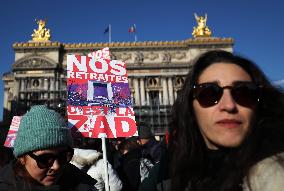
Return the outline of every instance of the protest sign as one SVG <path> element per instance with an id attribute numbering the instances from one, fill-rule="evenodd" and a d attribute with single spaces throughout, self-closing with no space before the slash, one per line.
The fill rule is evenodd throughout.
<path id="1" fill-rule="evenodd" d="M 68 98 L 67 102 L 68 124 L 74 134 L 79 134 L 85 137 L 96 138 L 104 137 L 108 138 L 125 137 L 130 137 L 137 134 L 137 130 L 134 113 L 132 106 L 131 97 L 127 76 L 126 65 L 123 61 L 115 60 L 110 59 L 109 47 L 104 49 L 91 53 L 86 56 L 78 55 L 67 55 L 67 82 Z"/>
<path id="2" fill-rule="evenodd" d="M 5 141 L 4 146 L 9 147 L 13 147 L 14 145 L 14 141 L 15 141 L 18 130 L 22 116 L 14 116 L 11 123 L 7 136 Z"/>

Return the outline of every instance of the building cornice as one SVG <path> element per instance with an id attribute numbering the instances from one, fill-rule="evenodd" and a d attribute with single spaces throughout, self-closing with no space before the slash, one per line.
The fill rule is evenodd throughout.
<path id="1" fill-rule="evenodd" d="M 14 79 L 14 74 L 11 72 L 7 72 L 2 75 L 2 80 L 5 81 L 10 81 Z"/>
<path id="2" fill-rule="evenodd" d="M 231 38 L 227 38 L 205 37 L 207 38 L 202 38 L 188 39 L 180 41 L 154 41 L 132 42 L 122 42 L 100 43 L 67 43 L 63 44 L 63 45 L 66 50 L 81 49 L 94 49 L 98 48 L 109 47 L 113 49 L 128 48 L 132 49 L 133 48 L 172 48 L 183 48 L 194 45 L 208 45 L 219 44 L 228 45 L 232 46 L 234 44 L 234 40 Z"/>
<path id="3" fill-rule="evenodd" d="M 185 40 L 179 41 L 154 41 L 132 42 L 117 42 L 105 43 L 101 42 L 93 43 L 71 43 L 49 42 L 34 42 L 14 43 L 12 47 L 16 50 L 25 49 L 44 48 L 44 49 L 48 48 L 49 49 L 60 48 L 61 46 L 66 50 L 90 49 L 96 49 L 105 47 L 109 47 L 113 49 L 130 48 L 130 49 L 134 48 L 184 48 L 189 46 L 204 45 L 227 45 L 231 46 L 234 44 L 234 40 L 231 38 L 208 37 L 198 38 L 190 38 Z"/>
<path id="4" fill-rule="evenodd" d="M 31 41 L 27 42 L 20 42 L 20 43 L 18 42 L 14 43 L 13 46 L 14 50 L 29 49 L 59 49 L 62 45 L 62 43 L 58 42 L 49 42 L 51 41 L 43 42 L 34 42 Z"/>

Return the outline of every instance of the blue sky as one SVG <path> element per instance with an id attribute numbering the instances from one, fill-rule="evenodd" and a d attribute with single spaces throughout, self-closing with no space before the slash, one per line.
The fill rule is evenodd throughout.
<path id="1" fill-rule="evenodd" d="M 64 43 L 95 42 L 108 42 L 108 36 L 103 34 L 108 24 L 112 24 L 112 41 L 134 41 L 134 36 L 128 33 L 128 29 L 131 25 L 136 24 L 137 30 L 138 41 L 160 41 L 181 40 L 192 38 L 191 34 L 193 28 L 196 24 L 194 17 L 194 13 L 201 15 L 207 13 L 208 17 L 207 24 L 212 31 L 214 37 L 231 37 L 235 40 L 234 51 L 255 61 L 264 71 L 271 81 L 281 81 L 284 77 L 283 45 L 284 43 L 284 25 L 283 21 L 284 15 L 284 2 L 277 0 L 264 1 L 254 0 L 156 0 L 84 0 L 79 1 L 71 0 L 66 1 L 62 0 L 38 1 L 32 0 L 1 0 L 0 5 L 0 75 L 11 70 L 14 59 L 14 53 L 11 45 L 16 42 L 26 42 L 31 39 L 32 30 L 37 28 L 34 19 L 47 19 L 47 28 L 51 30 L 52 40 Z M 2 118 L 3 96 L 3 84 L 1 80 L 0 85 L 0 119 Z"/>

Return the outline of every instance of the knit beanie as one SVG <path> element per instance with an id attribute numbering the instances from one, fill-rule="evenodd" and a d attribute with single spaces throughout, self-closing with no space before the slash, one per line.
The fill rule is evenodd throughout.
<path id="1" fill-rule="evenodd" d="M 66 123 L 62 117 L 56 112 L 47 108 L 45 105 L 38 105 L 34 106 L 22 117 L 16 138 L 14 144 L 14 152 L 15 158 L 29 152 L 37 150 L 41 150 L 48 149 L 60 146 L 72 146 L 72 138 L 68 128 L 67 127 Z"/>

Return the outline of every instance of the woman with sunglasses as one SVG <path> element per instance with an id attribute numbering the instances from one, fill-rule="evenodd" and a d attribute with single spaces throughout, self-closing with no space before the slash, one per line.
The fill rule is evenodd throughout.
<path id="1" fill-rule="evenodd" d="M 94 187 L 96 181 L 69 163 L 73 155 L 72 142 L 72 138 L 64 120 L 59 114 L 43 105 L 34 106 L 22 117 L 16 139 L 14 145 L 14 155 L 17 159 L 0 170 L 0 191 L 16 190 L 23 191 L 43 190 L 48 191 L 71 190 L 73 191 L 78 190 L 95 190 Z"/>
<path id="2" fill-rule="evenodd" d="M 265 191 L 269 190 L 280 191 L 284 190 L 284 94 L 270 83 L 265 76 L 255 64 L 248 60 L 222 50 L 206 52 L 198 58 L 188 75 L 173 107 L 173 117 L 172 126 L 169 131 L 170 135 L 167 155 L 154 167 L 149 176 L 142 184 L 139 190 L 188 191 Z"/>

